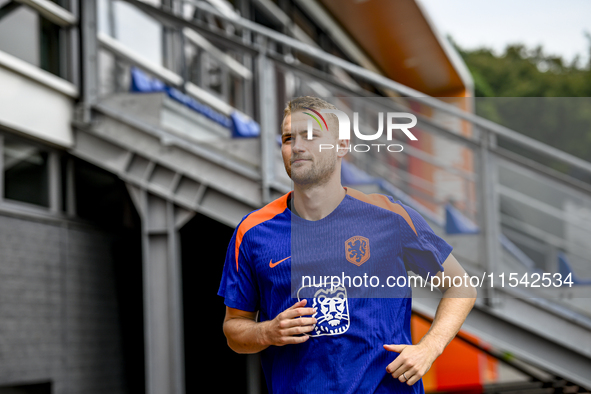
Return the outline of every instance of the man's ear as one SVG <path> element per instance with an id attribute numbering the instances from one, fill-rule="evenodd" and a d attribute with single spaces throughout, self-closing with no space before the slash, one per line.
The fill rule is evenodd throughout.
<path id="1" fill-rule="evenodd" d="M 350 140 L 340 139 L 338 140 L 337 141 L 337 155 L 339 158 L 343 158 L 350 150 Z"/>

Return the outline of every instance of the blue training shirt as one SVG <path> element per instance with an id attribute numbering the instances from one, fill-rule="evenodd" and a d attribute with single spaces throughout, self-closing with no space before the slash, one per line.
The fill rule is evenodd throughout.
<path id="1" fill-rule="evenodd" d="M 317 221 L 308 221 L 292 214 L 288 207 L 289 193 L 260 209 L 245 216 L 236 229 L 229 245 L 218 295 L 222 296 L 228 307 L 250 312 L 259 311 L 259 321 L 271 320 L 300 299 L 307 298 L 307 307 L 315 307 L 317 323 L 308 340 L 301 344 L 270 347 L 261 352 L 262 365 L 269 391 L 273 393 L 424 393 L 422 380 L 411 386 L 398 381 L 385 371 L 398 354 L 384 350 L 383 344 L 412 344 L 410 327 L 411 311 L 410 288 L 389 289 L 383 286 L 387 275 L 396 278 L 412 271 L 426 279 L 443 270 L 442 265 L 453 248 L 435 233 L 416 211 L 388 196 L 376 194 L 368 195 L 347 187 L 347 194 L 337 208 L 326 217 Z M 338 276 L 343 283 L 321 283 L 323 278 Z"/>

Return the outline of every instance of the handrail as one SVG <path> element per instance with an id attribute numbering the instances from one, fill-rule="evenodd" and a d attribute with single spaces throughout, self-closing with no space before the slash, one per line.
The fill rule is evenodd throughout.
<path id="1" fill-rule="evenodd" d="M 98 33 L 98 41 L 102 47 L 134 64 L 138 65 L 142 68 L 161 78 L 165 82 L 178 87 L 183 85 L 183 78 L 179 75 L 168 69 L 152 62 L 128 48 L 119 41 L 103 33 Z"/>
<path id="2" fill-rule="evenodd" d="M 290 48 L 302 52 L 318 61 L 330 64 L 339 67 L 352 74 L 386 89 L 391 89 L 404 96 L 411 97 L 417 101 L 436 109 L 458 117 L 481 127 L 487 131 L 538 152 L 557 159 L 591 174 L 591 163 L 553 147 L 547 145 L 534 139 L 471 113 L 464 111 L 425 94 L 367 70 L 321 50 L 243 18 L 230 18 L 220 13 L 208 4 L 202 2 L 186 1 L 202 11 L 213 14 L 217 17 L 240 28 L 249 30 Z M 134 4 L 142 4 L 142 8 L 147 7 L 157 9 L 138 0 L 125 0 Z"/>
<path id="3" fill-rule="evenodd" d="M 190 95 L 207 102 L 211 107 L 229 117 L 232 112 L 238 112 L 247 117 L 247 115 L 238 110 L 233 108 L 228 104 L 206 91 L 200 88 L 191 82 L 185 82 L 182 76 L 162 66 L 155 64 L 129 48 L 119 41 L 103 33 L 98 33 L 98 43 L 105 49 L 124 59 L 128 62 L 146 70 L 165 82 L 176 87 L 183 87 Z"/>
<path id="4" fill-rule="evenodd" d="M 485 131 L 527 147 L 537 152 L 562 161 L 591 175 L 591 163 L 565 152 L 488 120 L 445 103 L 436 98 L 428 96 L 418 91 L 377 74 L 309 45 L 243 18 L 225 16 L 206 3 L 184 0 L 200 10 L 211 14 L 239 28 L 248 30 L 289 48 L 304 53 L 318 61 L 339 67 L 352 74 L 385 89 L 389 89 L 433 108 L 458 117 L 480 127 Z M 124 0 L 157 18 L 162 18 L 165 11 L 139 0 Z M 177 14 L 173 17 L 183 22 L 182 25 L 202 29 L 198 24 Z M 257 52 L 262 50 L 260 45 L 233 42 L 236 44 Z M 467 141 L 475 142 L 467 137 L 459 136 Z M 233 41 L 226 34 L 225 38 L 232 43 Z M 165 14 L 169 22 L 172 16 Z"/>
<path id="5" fill-rule="evenodd" d="M 453 135 L 457 139 L 466 142 L 473 146 L 480 146 L 483 141 L 487 141 L 489 133 L 528 147 L 533 151 L 552 157 L 591 174 L 591 163 L 564 152 L 488 120 L 462 110 L 432 97 L 427 96 L 415 90 L 355 65 L 319 49 L 245 19 L 234 16 L 230 17 L 222 14 L 209 5 L 202 2 L 195 2 L 191 0 L 184 0 L 203 12 L 211 14 L 240 29 L 245 29 L 283 46 L 303 53 L 321 62 L 342 68 L 344 70 L 386 89 L 392 90 L 429 106 L 472 123 L 484 132 L 479 140 L 461 135 Z M 125 0 L 140 9 L 161 20 L 165 19 L 169 25 L 176 21 L 183 27 L 192 27 L 198 30 L 203 30 L 198 21 L 186 19 L 179 15 L 171 15 L 164 10 L 138 0 Z M 248 47 L 249 51 L 259 53 L 268 51 L 263 41 L 255 39 L 251 34 L 252 41 L 241 40 L 240 47 Z M 160 66 L 160 70 L 150 70 L 163 72 L 156 72 L 175 85 L 179 85 L 181 77 L 177 74 Z M 487 142 L 486 150 L 497 155 L 502 154 L 503 149 Z M 218 39 L 227 40 L 234 43 L 239 42 L 224 32 L 219 35 Z M 100 36 L 99 39 L 102 44 L 114 49 L 111 42 L 107 43 L 106 37 Z M 571 183 L 569 178 L 560 181 Z M 211 30 L 208 34 L 215 34 Z M 273 55 L 272 51 L 266 55 Z"/>
<path id="6" fill-rule="evenodd" d="M 157 19 L 168 26 L 174 26 L 198 32 L 214 43 L 227 43 L 226 47 L 238 50 L 244 49 L 251 55 L 256 53 L 284 66 L 300 68 L 288 62 L 282 63 L 285 56 L 273 50 L 275 46 L 298 51 L 322 63 L 338 67 L 379 87 L 394 91 L 401 95 L 471 123 L 475 128 L 471 138 L 441 127 L 441 125 L 434 125 L 439 132 L 471 147 L 483 149 L 496 157 L 505 157 L 505 149 L 496 145 L 490 138 L 496 136 L 527 147 L 530 151 L 543 154 L 591 174 L 591 163 L 490 121 L 450 105 L 436 98 L 430 97 L 415 90 L 325 52 L 317 48 L 235 15 L 224 15 L 206 3 L 189 0 L 183 0 L 194 6 L 196 10 L 220 18 L 224 22 L 233 25 L 236 29 L 219 29 L 200 20 L 186 17 L 138 0 L 125 0 L 140 10 Z M 550 171 L 543 171 L 548 167 L 541 163 L 527 161 L 526 166 L 545 173 L 551 177 L 582 190 L 581 181 L 564 174 L 554 174 Z M 462 170 L 453 167 L 446 169 L 469 181 L 475 181 L 474 177 L 464 174 Z M 323 71 L 310 67 L 311 71 L 319 78 L 327 77 Z M 422 124 L 433 126 L 432 120 L 420 115 Z M 190 93 L 199 87 L 185 85 L 185 89 Z M 181 79 L 180 75 L 165 69 L 176 77 Z M 105 42 L 101 36 L 100 41 Z"/>
<path id="7" fill-rule="evenodd" d="M 183 28 L 183 33 L 187 39 L 195 45 L 205 50 L 206 51 L 219 61 L 223 63 L 232 73 L 239 77 L 250 80 L 253 76 L 251 71 L 240 63 L 214 46 L 198 33 L 191 29 L 187 28 Z"/>
<path id="8" fill-rule="evenodd" d="M 245 19 L 234 16 L 230 17 L 222 14 L 206 3 L 189 0 L 184 0 L 203 12 L 209 13 L 235 26 L 240 30 L 245 29 L 272 41 L 276 44 L 304 53 L 318 61 L 338 67 L 354 75 L 385 89 L 389 89 L 431 107 L 472 123 L 482 129 L 484 133 L 481 138 L 487 138 L 489 133 L 507 139 L 520 145 L 525 146 L 531 150 L 559 160 L 572 166 L 591 174 L 591 163 L 507 128 L 473 114 L 461 110 L 455 107 L 377 74 L 332 55 L 321 50 Z M 165 18 L 170 24 L 173 18 L 185 26 L 189 26 L 202 31 L 206 29 L 194 20 L 189 20 L 179 15 L 173 16 L 163 10 L 138 0 L 125 0 L 159 19 Z M 255 52 L 267 51 L 267 48 L 263 47 L 259 39 L 256 43 L 234 39 L 225 32 L 219 35 L 226 41 Z M 479 145 L 479 141 L 458 135 L 459 139 Z M 490 152 L 497 154 L 497 147 L 487 144 Z M 215 34 L 209 29 L 208 35 Z"/>

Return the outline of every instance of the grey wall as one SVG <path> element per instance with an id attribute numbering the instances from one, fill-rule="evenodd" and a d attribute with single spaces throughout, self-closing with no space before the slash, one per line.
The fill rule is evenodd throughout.
<path id="1" fill-rule="evenodd" d="M 125 388 L 118 310 L 111 252 L 111 236 L 90 226 L 61 220 L 40 219 L 4 213 L 0 213 L 0 386 L 39 381 L 52 381 L 53 393 L 123 393 Z"/>

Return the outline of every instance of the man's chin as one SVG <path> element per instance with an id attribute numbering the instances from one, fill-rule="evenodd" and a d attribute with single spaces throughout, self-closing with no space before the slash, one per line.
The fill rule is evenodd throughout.
<path id="1" fill-rule="evenodd" d="M 293 183 L 300 185 L 307 185 L 317 183 L 319 183 L 320 180 L 316 177 L 307 173 L 300 173 L 297 171 L 292 171 L 290 177 Z"/>

